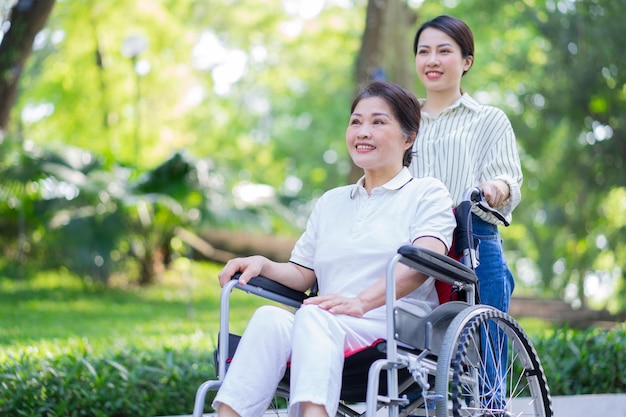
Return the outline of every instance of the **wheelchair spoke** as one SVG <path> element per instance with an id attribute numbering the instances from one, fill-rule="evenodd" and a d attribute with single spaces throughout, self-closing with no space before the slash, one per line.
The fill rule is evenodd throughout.
<path id="1" fill-rule="evenodd" d="M 451 330 L 452 336 L 448 338 L 448 354 L 443 353 L 439 360 L 439 369 L 437 375 L 437 393 L 446 396 L 446 402 L 440 402 L 437 411 L 437 417 L 482 417 L 506 417 L 517 416 L 552 417 L 551 399 L 539 360 L 529 339 L 514 319 L 507 314 L 494 309 L 477 308 L 474 312 L 471 308 L 465 317 L 452 324 L 460 324 L 460 330 Z"/>

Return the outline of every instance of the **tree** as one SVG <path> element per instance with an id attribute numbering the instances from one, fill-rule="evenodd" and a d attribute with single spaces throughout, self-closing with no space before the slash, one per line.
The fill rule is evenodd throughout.
<path id="1" fill-rule="evenodd" d="M 623 93 L 626 77 L 619 69 L 626 65 L 626 57 L 614 51 L 617 44 L 605 41 L 620 27 L 616 16 L 626 16 L 626 3 L 622 1 L 611 2 L 580 1 L 561 8 L 550 7 L 534 10 L 534 21 L 543 37 L 549 41 L 550 59 L 546 61 L 545 70 L 557 80 L 551 87 L 540 92 L 543 105 L 537 128 L 546 133 L 542 140 L 537 135 L 528 149 L 546 150 L 540 154 L 533 152 L 542 166 L 551 166 L 554 170 L 549 182 L 537 188 L 542 204 L 536 205 L 546 216 L 545 223 L 537 226 L 552 229 L 551 239 L 538 239 L 538 247 L 551 248 L 554 254 L 553 263 L 545 273 L 555 277 L 550 283 L 562 293 L 584 305 L 594 294 L 585 289 L 591 280 L 612 280 L 617 282 L 617 293 L 613 300 L 612 308 L 618 309 L 626 307 L 623 302 L 626 291 L 626 262 L 623 255 L 626 250 L 622 237 L 626 228 L 626 223 L 622 214 L 626 208 L 624 196 L 626 189 L 626 135 L 622 115 L 626 109 L 626 98 Z M 560 266 L 557 274 L 552 274 L 556 261 Z M 546 172 L 537 172 L 532 175 L 543 176 Z"/>
<path id="2" fill-rule="evenodd" d="M 386 79 L 408 88 L 412 85 L 413 71 L 410 59 L 410 39 L 417 16 L 415 12 L 410 9 L 406 1 L 396 0 L 368 0 L 367 5 L 366 22 L 361 41 L 361 47 L 356 58 L 355 73 L 354 81 L 356 86 L 365 81 L 375 79 Z M 362 170 L 353 164 L 347 181 L 350 183 L 356 182 L 362 174 Z"/>
<path id="3" fill-rule="evenodd" d="M 55 0 L 40 0 L 36 1 L 24 0 L 18 0 L 10 12 L 10 28 L 0 39 L 0 98 L 0 133 L 8 129 L 9 115 L 15 101 L 20 78 L 27 59 L 32 51 L 32 46 L 36 35 L 44 26 L 54 6 Z"/>

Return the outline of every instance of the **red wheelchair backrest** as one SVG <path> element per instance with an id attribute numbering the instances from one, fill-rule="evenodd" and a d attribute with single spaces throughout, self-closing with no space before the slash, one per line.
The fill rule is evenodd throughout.
<path id="1" fill-rule="evenodd" d="M 438 296 L 440 305 L 450 301 L 457 301 L 459 293 L 453 291 L 452 285 L 439 280 L 435 280 L 435 286 Z M 454 240 L 448 253 L 448 256 L 460 262 L 460 257 L 455 257 L 454 255 L 455 251 Z"/>

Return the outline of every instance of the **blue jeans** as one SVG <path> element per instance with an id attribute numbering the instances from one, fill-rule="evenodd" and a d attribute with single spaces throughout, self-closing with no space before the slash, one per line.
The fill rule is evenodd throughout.
<path id="1" fill-rule="evenodd" d="M 478 251 L 479 265 L 476 270 L 479 283 L 479 295 L 481 303 L 492 306 L 507 313 L 514 286 L 514 279 L 508 267 L 503 251 L 501 238 L 497 226 L 486 222 L 473 214 L 472 223 L 474 238 L 478 240 Z M 483 396 L 483 405 L 489 408 L 503 408 L 506 394 L 506 386 L 505 379 L 508 359 L 507 340 L 506 335 L 491 322 L 488 330 L 490 334 L 488 338 L 483 337 L 483 355 L 486 371 L 480 391 Z M 486 339 L 491 343 L 485 343 Z"/>
<path id="2" fill-rule="evenodd" d="M 490 305 L 504 312 L 508 312 L 511 297 L 514 287 L 514 279 L 511 272 L 508 267 L 504 254 L 502 246 L 502 241 L 497 226 L 489 223 L 472 214 L 472 223 L 474 238 L 478 240 L 478 255 L 480 263 L 476 270 L 479 282 L 479 294 L 481 303 Z"/>

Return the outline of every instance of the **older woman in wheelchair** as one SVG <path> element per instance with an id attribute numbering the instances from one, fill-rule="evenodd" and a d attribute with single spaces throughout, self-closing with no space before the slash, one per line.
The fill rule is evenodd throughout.
<path id="1" fill-rule="evenodd" d="M 219 381 L 208 381 L 197 390 L 194 417 L 201 417 L 207 390 L 218 390 L 212 405 L 220 417 L 262 417 L 276 395 L 287 397 L 289 415 L 315 417 L 375 415 L 380 408 L 387 407 L 390 415 L 485 416 L 510 416 L 513 405 L 505 395 L 526 395 L 532 399 L 519 406 L 523 415 L 551 416 L 551 405 L 542 370 L 526 335 L 507 314 L 474 304 L 476 278 L 472 268 L 477 253 L 471 244 L 464 251 L 469 267 L 447 257 L 457 223 L 449 194 L 439 179 L 411 177 L 407 169 L 420 120 L 419 104 L 413 94 L 393 83 L 373 81 L 362 88 L 352 103 L 345 141 L 352 159 L 365 173 L 356 184 L 329 190 L 317 201 L 306 228 L 293 250 L 289 262 L 279 263 L 260 256 L 230 259 L 218 276 L 223 289 L 218 353 L 216 359 Z M 235 339 L 228 340 L 228 295 L 234 287 L 294 306 L 296 311 L 273 305 L 261 306 L 251 318 L 231 360 Z M 499 381 L 497 387 L 487 387 L 481 366 L 485 349 L 513 349 L 511 364 L 523 367 L 502 374 L 514 376 L 518 381 Z M 483 326 L 502 327 L 508 339 L 493 341 Z M 466 294 L 463 301 L 453 301 L 438 307 L 440 300 L 451 300 L 450 291 Z M 366 402 L 365 413 L 349 407 L 353 402 Z M 361 360 L 359 372 L 348 372 L 355 358 Z M 435 278 L 445 283 L 446 296 L 435 282 Z M 303 293 L 314 286 L 320 293 Z"/>
<path id="2" fill-rule="evenodd" d="M 294 314 L 284 309 L 270 306 L 260 308 L 251 319 L 214 402 L 219 417 L 263 415 L 290 361 L 290 414 L 308 416 L 335 416 L 339 402 L 344 352 L 367 346 L 386 336 L 385 293 L 385 267 L 399 246 L 413 243 L 444 254 L 450 246 L 455 222 L 449 195 L 442 183 L 434 179 L 419 180 L 412 177 L 407 168 L 420 120 L 419 104 L 413 94 L 394 84 L 374 82 L 365 87 L 353 102 L 346 134 L 346 145 L 355 164 L 364 170 L 364 176 L 353 186 L 340 187 L 327 192 L 318 201 L 288 263 L 277 263 L 259 256 L 234 259 L 228 262 L 218 277 L 223 286 L 238 271 L 240 285 L 258 274 L 303 292 L 317 282 L 320 296 L 305 299 L 303 306 Z M 418 271 L 399 265 L 397 280 L 398 294 L 416 315 L 425 315 L 438 304 L 433 279 Z"/>

